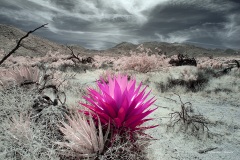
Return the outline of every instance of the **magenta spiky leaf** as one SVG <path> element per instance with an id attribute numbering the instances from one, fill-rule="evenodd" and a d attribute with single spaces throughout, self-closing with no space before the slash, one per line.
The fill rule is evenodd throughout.
<path id="1" fill-rule="evenodd" d="M 88 103 L 79 103 L 91 110 L 95 114 L 100 118 L 101 122 L 106 124 L 110 122 L 113 127 L 120 129 L 129 130 L 131 131 L 142 130 L 155 127 L 156 126 L 142 127 L 141 128 L 141 124 L 152 119 L 146 119 L 146 117 L 156 109 L 149 109 L 150 106 L 156 101 L 153 97 L 147 100 L 148 97 L 151 91 L 146 94 L 146 87 L 141 90 L 142 84 L 136 86 L 136 80 L 134 79 L 128 81 L 128 77 L 126 76 L 118 75 L 112 78 L 109 75 L 108 80 L 108 84 L 102 79 L 96 83 L 100 91 L 88 87 L 88 95 L 83 97 Z"/>

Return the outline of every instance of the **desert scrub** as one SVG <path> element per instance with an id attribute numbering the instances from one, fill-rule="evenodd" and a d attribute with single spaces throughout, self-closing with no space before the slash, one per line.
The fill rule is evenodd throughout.
<path id="1" fill-rule="evenodd" d="M 203 90 L 207 85 L 209 81 L 211 78 L 211 74 L 208 73 L 208 70 L 200 70 L 195 67 L 191 66 L 182 66 L 180 67 L 174 67 L 169 70 L 170 74 L 166 74 L 166 77 L 164 82 L 157 82 L 158 85 L 157 86 L 161 91 L 162 92 L 170 91 L 174 91 L 175 88 L 180 86 L 181 87 L 187 91 L 196 92 Z"/>
<path id="2" fill-rule="evenodd" d="M 152 71 L 158 70 L 160 68 L 169 66 L 169 65 L 165 56 L 163 55 L 158 55 L 152 54 L 154 55 L 149 55 L 146 53 L 138 53 L 140 54 L 135 53 L 131 53 L 131 56 L 124 56 L 119 58 L 114 64 L 114 69 L 121 70 L 132 70 L 140 72 L 145 73 Z"/>
<path id="3" fill-rule="evenodd" d="M 34 91 L 28 90 L 27 89 L 16 86 L 13 86 L 13 87 L 6 89 L 4 89 L 0 90 L 0 122 L 3 122 L 6 118 L 10 117 L 14 114 L 27 113 L 31 112 L 33 102 L 36 94 Z"/>
<path id="4" fill-rule="evenodd" d="M 22 67 L 12 68 L 13 69 L 0 70 L 0 85 L 2 85 L 2 87 L 8 87 L 12 85 L 17 85 L 22 86 L 28 84 L 36 84 L 39 82 L 40 78 L 40 71 L 38 68 L 34 67 L 35 68 L 31 67 L 20 66 Z"/>
<path id="5" fill-rule="evenodd" d="M 79 64 L 75 65 L 69 64 L 63 64 L 59 66 L 59 70 L 63 72 L 67 72 L 70 71 L 78 73 L 83 73 L 87 71 L 85 70 L 90 70 L 93 68 L 89 65 L 85 64 Z"/>
<path id="6" fill-rule="evenodd" d="M 232 74 L 227 74 L 229 75 L 224 75 L 218 78 L 214 78 L 210 80 L 205 90 L 206 91 L 215 93 L 224 92 L 228 92 L 239 93 L 240 89 L 240 83 L 239 78 L 235 76 Z"/>

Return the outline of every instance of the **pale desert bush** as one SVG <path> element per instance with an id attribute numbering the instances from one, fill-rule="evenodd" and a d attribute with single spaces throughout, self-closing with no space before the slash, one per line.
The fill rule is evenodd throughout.
<path id="1" fill-rule="evenodd" d="M 33 67 L 38 66 L 39 68 L 42 64 L 43 65 L 49 68 L 56 69 L 62 66 L 63 65 L 69 65 L 74 66 L 74 62 L 73 61 L 69 59 L 69 55 L 65 54 L 61 54 L 60 52 L 56 52 L 48 51 L 45 55 L 41 57 L 37 56 L 11 56 L 4 62 L 3 66 L 7 66 L 9 68 L 22 66 L 29 67 Z M 4 52 L 3 54 L 5 54 Z"/>
<path id="2" fill-rule="evenodd" d="M 157 47 L 153 52 L 150 48 L 146 48 L 142 45 L 144 44 L 140 44 L 136 49 L 140 52 L 136 52 L 130 51 L 130 56 L 124 56 L 120 57 L 115 61 L 114 62 L 113 68 L 116 70 L 132 70 L 144 73 L 148 73 L 147 72 L 159 70 L 160 68 L 172 66 L 168 63 L 170 59 L 168 58 L 164 55 L 159 55 L 159 51 L 160 51 Z"/>
<path id="3" fill-rule="evenodd" d="M 9 68 L 10 68 L 22 66 L 28 67 L 35 66 L 38 64 L 41 59 L 41 58 L 30 56 L 17 56 L 13 55 L 9 57 L 8 57 L 6 61 L 3 61 L 5 62 L 1 65 Z M 0 54 L 0 59 L 4 58 L 3 57 L 3 55 L 7 55 L 5 54 L 7 53 L 3 52 L 1 53 Z"/>
<path id="4" fill-rule="evenodd" d="M 64 67 L 62 66 L 67 66 L 72 67 L 76 64 L 70 59 L 69 58 L 70 55 L 64 54 L 59 53 L 61 52 L 55 52 L 49 51 L 45 56 L 41 57 L 36 57 L 35 60 L 36 62 L 40 62 L 41 64 L 45 64 L 45 66 L 49 69 L 56 69 Z"/>
<path id="5" fill-rule="evenodd" d="M 150 55 L 154 53 L 150 48 L 147 48 L 142 45 L 144 44 L 140 44 L 136 49 L 139 51 L 141 52 L 139 53 L 147 53 L 145 54 Z M 157 50 L 155 51 L 159 51 L 159 49 L 158 48 L 154 48 Z"/>
<path id="6" fill-rule="evenodd" d="M 211 62 L 207 61 L 208 62 L 204 62 L 198 65 L 198 68 L 202 69 L 206 68 L 221 69 L 225 66 L 223 63 L 215 61 Z"/>
<path id="7" fill-rule="evenodd" d="M 43 72 L 41 71 L 36 67 L 26 67 L 22 66 L 17 68 L 9 69 L 1 69 L 0 74 L 0 85 L 3 87 L 7 88 L 13 85 L 24 86 L 28 85 L 33 85 L 35 89 L 40 89 L 45 87 L 46 86 L 56 86 L 56 89 L 60 90 L 66 88 L 68 85 L 68 80 L 72 78 L 75 75 L 68 75 L 56 70 L 52 70 L 48 69 Z"/>
<path id="8" fill-rule="evenodd" d="M 104 64 L 105 65 L 109 65 L 109 66 L 113 65 L 114 61 L 119 58 L 115 57 L 105 56 L 96 55 L 92 58 L 96 61 L 93 62 L 93 66 L 96 68 L 102 68 Z"/>
<path id="9" fill-rule="evenodd" d="M 54 52 L 50 50 L 51 51 L 49 51 L 42 57 L 40 57 L 40 61 L 45 62 L 43 63 L 48 63 L 57 62 L 57 61 L 62 59 L 66 59 L 70 56 L 66 54 L 62 54 L 59 52 Z"/>
<path id="10" fill-rule="evenodd" d="M 74 66 L 74 62 L 70 60 L 66 60 L 60 59 L 59 60 L 51 63 L 49 63 L 48 68 L 57 69 L 63 66 L 69 66 L 73 67 Z"/>
<path id="11" fill-rule="evenodd" d="M 11 57 L 7 57 L 9 58 L 5 61 L 4 62 L 2 65 L 2 66 L 15 67 L 21 65 L 25 65 L 25 67 L 27 63 L 28 65 L 31 61 L 31 58 L 28 56 L 22 57 L 24 56 L 17 56 L 13 57 L 15 56 L 9 56 Z M 6 54 L 3 49 L 0 49 L 0 59 L 2 59 Z"/>
<path id="12" fill-rule="evenodd" d="M 199 57 L 197 62 L 198 64 L 197 63 L 198 68 L 203 69 L 211 68 L 212 69 L 223 69 L 229 67 L 228 63 L 229 63 L 234 59 L 239 61 L 240 59 L 239 57 L 217 57 L 213 58 L 205 57 Z"/>
<path id="13" fill-rule="evenodd" d="M 25 66 L 27 67 L 32 65 L 35 62 L 34 59 L 29 56 L 11 56 L 3 63 L 7 66 L 10 67 Z"/>
<path id="14" fill-rule="evenodd" d="M 154 54 L 149 56 L 147 53 L 141 53 L 139 54 L 133 53 L 132 52 L 130 57 L 126 56 L 120 57 L 114 64 L 114 69 L 121 70 L 134 70 L 140 72 L 146 73 L 152 71 L 158 70 L 160 68 L 169 66 L 168 61 L 164 55 L 160 56 L 161 55 L 156 55 Z"/>
<path id="15" fill-rule="evenodd" d="M 39 83 L 40 79 L 40 70 L 37 68 L 21 66 L 21 67 L 14 68 L 10 69 L 5 69 L 0 71 L 0 84 L 3 86 L 7 86 L 13 84 L 20 85 L 20 86 L 25 84 L 26 83 Z"/>
<path id="16" fill-rule="evenodd" d="M 180 79 L 185 81 L 196 80 L 197 78 L 198 69 L 194 66 L 180 66 L 178 67 L 171 67 L 169 70 L 170 75 L 171 79 Z"/>

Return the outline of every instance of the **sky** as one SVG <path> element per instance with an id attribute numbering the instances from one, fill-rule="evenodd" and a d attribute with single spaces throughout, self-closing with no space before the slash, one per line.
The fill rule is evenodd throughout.
<path id="1" fill-rule="evenodd" d="M 39 30 L 35 33 L 42 37 L 64 44 L 77 44 L 90 49 L 106 49 L 114 46 L 122 42 L 128 42 L 136 44 L 153 41 L 173 43 L 187 43 L 208 48 L 225 48 L 240 49 L 240 0 L 0 0 L 0 23 L 13 25 L 25 31 L 34 29 L 43 24 L 48 23 L 47 28 Z"/>

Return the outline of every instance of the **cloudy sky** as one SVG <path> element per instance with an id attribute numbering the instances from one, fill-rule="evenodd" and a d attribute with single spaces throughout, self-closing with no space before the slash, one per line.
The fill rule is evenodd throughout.
<path id="1" fill-rule="evenodd" d="M 84 47 L 92 49 L 106 49 L 124 41 L 138 44 L 137 43 L 152 41 L 175 43 L 189 43 L 209 48 L 229 48 L 240 49 L 240 0 L 0 0 L 0 23 L 9 24 L 13 25 L 27 31 L 49 22 L 47 29 L 41 29 L 36 33 L 43 37 L 65 44 L 78 44 Z"/>

